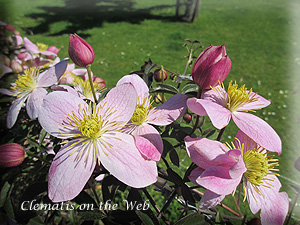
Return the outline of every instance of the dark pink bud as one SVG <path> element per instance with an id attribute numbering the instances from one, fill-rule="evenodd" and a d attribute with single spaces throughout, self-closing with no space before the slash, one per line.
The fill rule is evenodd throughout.
<path id="1" fill-rule="evenodd" d="M 192 116 L 188 113 L 187 113 L 183 115 L 183 119 L 184 119 L 186 123 L 190 123 L 192 120 Z"/>
<path id="2" fill-rule="evenodd" d="M 95 56 L 93 48 L 87 42 L 81 38 L 76 34 L 70 36 L 70 40 L 68 52 L 71 59 L 77 66 L 81 67 L 85 67 L 88 65 L 93 63 Z"/>
<path id="3" fill-rule="evenodd" d="M 166 71 L 165 71 L 163 67 L 160 69 L 156 69 L 154 72 L 154 78 L 156 82 L 162 82 L 162 81 L 167 79 L 168 76 Z"/>
<path id="4" fill-rule="evenodd" d="M 61 49 L 54 46 L 49 46 L 51 47 L 48 47 L 47 51 L 49 51 L 55 54 L 55 55 L 47 55 L 46 58 L 51 59 L 55 57 L 55 56 L 60 50 Z"/>
<path id="5" fill-rule="evenodd" d="M 0 145 L 0 165 L 2 166 L 9 167 L 13 167 L 18 165 L 22 163 L 25 157 L 25 152 L 23 147 L 16 143 L 5 143 L 7 144 Z"/>
<path id="6" fill-rule="evenodd" d="M 211 87 L 218 86 L 219 82 L 223 82 L 227 76 L 231 68 L 231 59 L 227 56 L 225 47 L 224 45 L 220 46 L 213 46 L 211 45 L 203 51 L 198 57 L 194 64 L 192 71 L 192 77 L 194 81 L 200 88 L 205 89 L 210 89 Z"/>
<path id="7" fill-rule="evenodd" d="M 15 31 L 17 30 L 10 24 L 6 24 L 6 30 L 14 32 Z"/>

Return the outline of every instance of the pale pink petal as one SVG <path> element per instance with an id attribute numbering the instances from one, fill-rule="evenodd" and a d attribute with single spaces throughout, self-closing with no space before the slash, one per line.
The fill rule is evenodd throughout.
<path id="1" fill-rule="evenodd" d="M 144 159 L 144 158 L 136 147 L 135 145 L 133 136 L 124 133 L 116 132 L 116 135 L 114 136 L 107 137 L 111 147 L 105 149 L 99 150 L 99 157 L 103 166 L 114 176 L 122 182 L 132 187 L 136 188 L 140 188 L 145 187 L 154 183 L 157 179 L 158 174 L 157 171 L 156 162 L 154 161 Z"/>
<path id="2" fill-rule="evenodd" d="M 47 87 L 52 85 L 56 83 L 60 77 L 62 75 L 63 75 L 67 67 L 68 63 L 68 59 L 64 59 L 49 69 L 41 73 L 38 78 L 38 87 Z"/>
<path id="3" fill-rule="evenodd" d="M 189 180 L 194 183 L 197 184 L 198 184 L 197 181 L 197 180 L 205 170 L 199 167 L 198 167 L 194 169 L 189 176 Z"/>
<path id="4" fill-rule="evenodd" d="M 63 125 L 61 126 L 65 121 L 68 115 L 73 115 L 73 111 L 75 114 L 79 114 L 79 104 L 83 109 L 86 104 L 81 98 L 70 93 L 66 92 L 58 91 L 54 91 L 46 96 L 40 108 L 39 113 L 38 120 L 41 125 L 47 132 L 56 137 L 62 132 Z"/>
<path id="5" fill-rule="evenodd" d="M 31 120 L 32 119 L 37 118 L 38 116 L 39 109 L 42 103 L 43 99 L 47 94 L 47 91 L 43 88 L 36 88 L 29 96 L 29 97 L 26 103 L 26 109 L 27 113 Z"/>
<path id="6" fill-rule="evenodd" d="M 203 92 L 201 96 L 201 99 L 209 100 L 220 105 L 224 107 L 226 107 L 226 101 L 225 99 L 227 95 L 226 91 L 220 86 L 219 85 L 215 87 L 213 88 L 215 89 L 211 89 Z"/>
<path id="7" fill-rule="evenodd" d="M 9 89 L 1 88 L 0 89 L 0 93 L 6 95 L 12 95 L 14 92 Z"/>
<path id="8" fill-rule="evenodd" d="M 132 83 L 135 88 L 137 92 L 137 95 L 142 97 L 143 98 L 148 97 L 149 95 L 149 89 L 146 83 L 145 82 L 139 75 L 135 74 L 130 74 L 132 75 L 128 75 L 124 76 L 118 81 L 116 86 L 126 83 Z"/>
<path id="9" fill-rule="evenodd" d="M 83 189 L 85 185 L 89 179 L 96 165 L 96 159 L 93 158 L 93 153 L 88 153 L 88 145 L 84 145 L 80 143 L 73 146 L 70 146 L 77 141 L 73 141 L 75 142 L 70 142 L 66 145 L 62 147 L 56 155 L 51 165 L 49 173 L 48 190 L 48 194 L 50 199 L 54 202 L 61 202 L 70 200 L 76 197 Z M 78 158 L 80 151 L 85 151 L 80 158 Z"/>
<path id="10" fill-rule="evenodd" d="M 245 133 L 248 136 L 255 142 L 259 145 L 268 150 L 273 152 L 277 152 L 279 154 L 281 153 L 282 147 L 281 139 L 271 126 L 266 122 L 260 118 L 254 115 L 249 113 L 240 112 L 236 112 L 234 113 L 233 114 L 233 120 L 239 129 Z"/>
<path id="11" fill-rule="evenodd" d="M 16 121 L 20 110 L 25 101 L 28 97 L 28 95 L 26 95 L 19 98 L 18 98 L 12 102 L 12 104 L 9 109 L 7 116 L 7 126 L 9 129 L 12 128 Z"/>
<path id="12" fill-rule="evenodd" d="M 255 94 L 255 98 L 257 98 L 257 100 L 253 102 L 249 103 L 246 104 L 238 108 L 238 111 L 255 110 L 257 110 L 265 107 L 271 104 L 272 103 L 268 100 L 257 94 Z"/>
<path id="13" fill-rule="evenodd" d="M 141 136 L 134 136 L 135 140 L 136 147 L 137 147 L 141 154 L 148 160 L 159 161 L 161 157 L 161 152 L 159 152 L 155 146 L 147 139 Z"/>
<path id="14" fill-rule="evenodd" d="M 33 44 L 28 38 L 24 37 L 24 45 L 26 50 L 31 53 L 38 53 L 40 52 L 37 46 L 38 45 Z"/>
<path id="15" fill-rule="evenodd" d="M 228 151 L 228 150 L 225 145 L 220 142 L 211 140 L 204 138 L 192 138 L 188 136 L 185 139 L 185 143 L 188 154 L 192 161 L 200 167 L 205 169 L 215 165 L 217 165 L 212 161 L 221 154 L 223 154 Z"/>
<path id="16" fill-rule="evenodd" d="M 196 101 L 204 108 L 212 123 L 217 129 L 221 129 L 228 125 L 229 122 L 231 117 L 231 112 L 226 108 L 220 105 L 209 100 L 199 99 Z"/>
<path id="17" fill-rule="evenodd" d="M 52 86 L 51 89 L 55 91 L 63 91 L 68 92 L 74 95 L 79 97 L 81 96 L 75 89 L 70 86 L 66 85 L 54 85 L 56 86 Z"/>
<path id="18" fill-rule="evenodd" d="M 115 87 L 110 90 L 105 98 L 97 105 L 97 109 L 100 108 L 100 113 L 101 117 L 106 118 L 110 121 L 118 121 L 120 125 L 125 125 L 131 118 L 135 110 L 137 101 L 137 94 L 135 89 L 132 84 L 126 83 L 128 84 L 123 84 Z"/>
<path id="19" fill-rule="evenodd" d="M 224 167 L 214 166 L 205 170 L 201 175 L 196 181 L 198 184 L 215 193 L 221 195 L 225 195 L 230 194 L 233 192 L 240 182 L 242 177 L 242 173 L 241 176 L 234 179 L 231 178 L 229 172 L 229 167 Z"/>
<path id="20" fill-rule="evenodd" d="M 40 53 L 43 55 L 48 56 L 55 56 L 58 54 L 52 53 L 54 52 L 48 51 L 47 50 Z"/>
<path id="21" fill-rule="evenodd" d="M 202 209 L 207 209 L 215 206 L 219 204 L 225 197 L 225 195 L 220 195 L 213 192 L 209 190 L 206 190 L 199 203 L 199 208 Z"/>
<path id="22" fill-rule="evenodd" d="M 198 115 L 203 116 L 207 116 L 207 114 L 205 110 L 201 104 L 199 103 L 197 98 L 189 98 L 187 101 L 187 105 L 188 107 L 191 111 L 192 112 Z"/>
<path id="23" fill-rule="evenodd" d="M 217 166 L 222 166 L 231 167 L 236 164 L 240 159 L 241 152 L 238 150 L 232 149 L 225 153 L 219 155 L 214 159 L 211 161 Z"/>
<path id="24" fill-rule="evenodd" d="M 14 36 L 16 37 L 17 45 L 18 46 L 22 44 L 23 40 L 24 39 L 20 36 L 18 35 Z"/>
<path id="25" fill-rule="evenodd" d="M 261 220 L 262 224 L 283 225 L 288 212 L 289 206 L 289 198 L 287 194 L 288 193 L 283 192 L 281 193 L 274 191 L 271 189 L 267 195 L 264 204 L 262 205 L 261 212 Z"/>
<path id="26" fill-rule="evenodd" d="M 75 75 L 82 75 L 87 74 L 87 69 L 74 69 L 69 72 L 71 72 Z"/>
<path id="27" fill-rule="evenodd" d="M 144 123 L 143 125 L 137 126 L 131 134 L 135 136 L 140 136 L 147 139 L 153 146 L 150 145 L 149 147 L 154 147 L 156 149 L 152 149 L 156 152 L 151 153 L 156 157 L 150 159 L 153 159 L 151 160 L 159 161 L 162 153 L 163 151 L 163 144 L 162 139 L 158 131 L 152 126 L 148 124 Z M 137 146 L 139 150 L 141 149 L 139 148 L 141 147 Z"/>
<path id="28" fill-rule="evenodd" d="M 147 122 L 154 125 L 163 126 L 171 124 L 173 122 L 182 116 L 186 111 L 187 105 L 186 107 L 187 96 L 182 94 L 176 94 L 171 97 L 164 103 L 152 109 L 149 113 L 149 115 L 147 119 Z"/>

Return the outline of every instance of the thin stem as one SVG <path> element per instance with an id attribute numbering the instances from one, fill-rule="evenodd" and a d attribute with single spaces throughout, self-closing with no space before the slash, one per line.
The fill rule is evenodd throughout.
<path id="1" fill-rule="evenodd" d="M 160 214 L 160 211 L 158 207 L 153 199 L 149 193 L 146 188 L 143 188 L 143 191 L 146 196 L 149 200 L 151 204 L 158 214 L 159 212 Z"/>
<path id="2" fill-rule="evenodd" d="M 224 131 L 226 127 L 223 127 L 220 131 L 216 140 L 219 141 L 220 141 L 221 138 Z"/>
<path id="3" fill-rule="evenodd" d="M 41 157 L 29 152 L 26 152 L 26 155 L 36 158 L 46 163 L 46 164 L 51 165 L 49 161 L 48 161 L 42 157 Z"/>
<path id="4" fill-rule="evenodd" d="M 288 225 L 291 219 L 292 213 L 294 209 L 298 199 L 300 195 L 300 192 L 297 193 L 299 194 L 297 194 L 293 204 L 291 208 L 290 213 L 286 222 L 286 225 Z M 300 223 L 296 223 L 299 224 L 300 224 Z"/>
<path id="5" fill-rule="evenodd" d="M 173 192 L 168 200 L 160 212 L 157 217 L 158 217 L 158 219 L 162 217 L 163 214 L 174 199 L 176 195 L 176 190 L 173 190 Z"/>
<path id="6" fill-rule="evenodd" d="M 240 208 L 236 200 L 234 195 L 232 194 L 233 199 L 237 209 L 240 217 L 242 217 L 243 216 L 241 212 Z"/>
<path id="7" fill-rule="evenodd" d="M 86 66 L 86 67 L 88 74 L 89 81 L 91 88 L 91 89 L 93 96 L 95 104 L 99 103 L 97 101 L 97 99 L 95 91 L 93 82 L 92 77 L 91 70 L 91 66 L 90 64 Z"/>

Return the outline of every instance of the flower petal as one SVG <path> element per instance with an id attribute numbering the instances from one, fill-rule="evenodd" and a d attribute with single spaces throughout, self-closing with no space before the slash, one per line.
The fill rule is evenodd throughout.
<path id="1" fill-rule="evenodd" d="M 186 111 L 187 105 L 186 107 L 187 96 L 182 94 L 176 94 L 171 97 L 164 103 L 152 109 L 149 113 L 149 115 L 147 119 L 148 123 L 155 125 L 162 126 L 168 125 L 170 124 L 182 116 Z"/>
<path id="2" fill-rule="evenodd" d="M 219 204 L 225 197 L 225 195 L 220 195 L 213 192 L 209 190 L 206 190 L 199 203 L 199 208 L 202 209 L 207 209 L 215 206 Z"/>
<path id="3" fill-rule="evenodd" d="M 220 142 L 211 140 L 204 138 L 192 138 L 188 136 L 185 139 L 185 143 L 187 151 L 189 155 L 189 156 L 195 164 L 204 169 L 208 168 L 217 164 L 212 160 L 216 158 L 221 154 L 223 154 L 228 151 L 228 150 L 225 145 Z"/>
<path id="4" fill-rule="evenodd" d="M 54 91 L 45 97 L 41 106 L 39 112 L 38 120 L 41 125 L 47 132 L 56 137 L 59 136 L 62 131 L 63 126 L 61 126 L 64 122 L 68 115 L 68 114 L 72 115 L 74 113 L 79 114 L 79 105 L 83 107 L 87 104 L 80 98 L 70 93 L 66 92 L 58 91 Z"/>
<path id="5" fill-rule="evenodd" d="M 218 129 L 222 129 L 223 127 L 227 126 L 230 120 L 231 116 L 231 112 L 226 108 L 216 103 L 209 100 L 199 99 L 197 101 L 198 105 L 199 104 L 203 107 L 210 119 L 213 125 Z"/>
<path id="6" fill-rule="evenodd" d="M 198 115 L 203 116 L 207 116 L 207 114 L 205 110 L 201 104 L 200 105 L 198 101 L 197 100 L 199 99 L 195 98 L 189 98 L 187 101 L 187 105 L 188 107 L 191 111 L 192 112 Z"/>
<path id="7" fill-rule="evenodd" d="M 84 146 L 80 143 L 70 146 L 77 141 L 73 141 L 62 147 L 57 154 L 54 159 L 51 165 L 49 173 L 48 190 L 49 198 L 54 202 L 61 202 L 73 199 L 75 197 L 80 193 L 89 179 L 96 165 L 96 159 L 93 158 L 93 154 L 85 153 L 89 155 L 84 154 L 79 158 L 80 151 L 83 151 L 85 147 L 87 153 L 88 145 Z"/>
<path id="8" fill-rule="evenodd" d="M 201 175 L 204 171 L 205 170 L 199 167 L 198 167 L 194 169 L 189 176 L 190 181 L 196 184 L 197 184 L 197 180 Z"/>
<path id="9" fill-rule="evenodd" d="M 28 95 L 26 95 L 19 98 L 18 98 L 12 102 L 12 104 L 9 109 L 7 116 L 7 126 L 9 129 L 12 128 L 16 121 L 20 110 L 26 99 L 27 99 Z"/>
<path id="10" fill-rule="evenodd" d="M 149 95 L 149 89 L 146 83 L 145 82 L 139 75 L 135 74 L 130 74 L 132 75 L 128 75 L 124 76 L 118 81 L 116 86 L 127 83 L 132 83 L 135 88 L 137 92 L 137 95 L 143 98 L 148 97 Z"/>
<path id="11" fill-rule="evenodd" d="M 268 100 L 257 94 L 255 94 L 255 98 L 257 98 L 257 100 L 253 102 L 245 104 L 246 105 L 241 106 L 238 110 L 238 111 L 255 110 L 256 110 L 266 107 L 272 103 Z"/>
<path id="12" fill-rule="evenodd" d="M 136 188 L 140 188 L 145 187 L 154 183 L 157 179 L 158 174 L 157 171 L 156 162 L 147 160 L 143 157 L 135 145 L 133 136 L 115 131 L 116 135 L 114 136 L 106 136 L 111 146 L 108 148 L 99 151 L 100 156 L 99 157 L 103 166 L 114 176 L 122 182 L 132 187 Z"/>
<path id="13" fill-rule="evenodd" d="M 135 110 L 137 101 L 137 94 L 135 89 L 133 85 L 129 83 L 127 83 L 115 87 L 110 90 L 107 95 L 97 106 L 98 109 L 100 106 L 100 114 L 102 118 L 107 118 L 107 120 L 114 122 L 118 121 L 120 125 L 120 126 L 124 126 L 131 118 Z"/>
<path id="14" fill-rule="evenodd" d="M 141 136 L 134 136 L 135 140 L 135 142 L 136 146 L 142 155 L 148 160 L 159 161 L 161 157 L 161 152 L 159 152 L 157 148 L 147 139 Z"/>
<path id="15" fill-rule="evenodd" d="M 218 104 L 224 107 L 226 107 L 226 103 L 225 98 L 227 96 L 227 92 L 219 85 L 217 86 L 215 86 L 214 89 L 211 89 L 203 92 L 201 96 L 202 99 L 209 100 Z"/>
<path id="16" fill-rule="evenodd" d="M 240 130 L 238 130 L 237 134 L 235 136 L 235 147 L 240 146 L 240 149 L 242 149 L 242 147 L 240 145 L 244 144 L 244 152 L 248 151 L 246 150 L 251 150 L 258 147 L 256 143 L 243 132 Z"/>
<path id="17" fill-rule="evenodd" d="M 198 184 L 215 193 L 221 195 L 226 195 L 232 193 L 236 187 L 237 187 L 241 180 L 242 176 L 242 174 L 238 177 L 234 179 L 232 179 L 229 173 L 229 167 L 226 167 L 214 166 L 205 170 L 201 175 L 196 181 Z"/>
<path id="18" fill-rule="evenodd" d="M 68 59 L 64 59 L 49 69 L 41 73 L 38 78 L 38 87 L 47 87 L 52 85 L 56 83 L 60 77 L 62 75 L 63 75 L 67 67 L 68 63 Z"/>
<path id="19" fill-rule="evenodd" d="M 24 45 L 26 50 L 31 53 L 38 53 L 41 51 L 39 51 L 37 46 L 31 42 L 28 38 L 24 37 Z"/>
<path id="20" fill-rule="evenodd" d="M 38 116 L 39 109 L 42 103 L 43 99 L 47 94 L 47 91 L 43 88 L 36 88 L 29 96 L 29 97 L 26 104 L 26 109 L 27 113 L 31 120 L 32 119 L 37 118 Z"/>
<path id="21" fill-rule="evenodd" d="M 68 85 L 55 85 L 51 87 L 52 90 L 57 91 L 64 91 L 72 94 L 76 96 L 81 97 L 80 93 L 78 93 L 75 89 Z"/>
<path id="22" fill-rule="evenodd" d="M 152 152 L 153 155 L 154 156 L 149 159 L 156 161 L 159 161 L 162 153 L 163 151 L 163 142 L 161 137 L 158 131 L 152 126 L 148 124 L 144 123 L 144 124 L 137 126 L 131 134 L 135 136 L 140 136 L 147 139 L 153 146 L 147 146 L 152 148 L 153 147 L 157 149 L 151 149 L 156 152 Z M 137 146 L 140 151 L 140 148 L 137 144 Z"/>
<path id="23" fill-rule="evenodd" d="M 233 120 L 239 129 L 252 139 L 255 142 L 259 145 L 268 150 L 273 152 L 277 152 L 279 154 L 281 153 L 282 147 L 281 139 L 275 131 L 270 125 L 260 118 L 254 115 L 249 113 L 240 112 L 237 112 L 233 113 Z"/>

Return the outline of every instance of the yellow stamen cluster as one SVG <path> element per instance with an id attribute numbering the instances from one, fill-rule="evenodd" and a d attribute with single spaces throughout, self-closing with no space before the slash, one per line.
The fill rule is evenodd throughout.
<path id="1" fill-rule="evenodd" d="M 39 51 L 42 52 L 47 50 L 48 49 L 48 45 L 41 43 L 39 43 L 35 44 L 37 45 Z"/>
<path id="2" fill-rule="evenodd" d="M 92 98 L 93 96 L 91 88 L 89 81 L 90 80 L 84 80 L 81 78 L 77 76 L 75 76 L 73 83 L 75 89 L 78 91 L 87 98 Z M 101 84 L 94 82 L 93 83 L 93 84 L 95 92 L 101 92 L 99 91 L 103 90 L 103 86 Z"/>
<path id="3" fill-rule="evenodd" d="M 233 82 L 234 81 L 230 81 L 228 88 L 227 97 L 227 106 L 229 110 L 233 112 L 234 111 L 247 103 L 249 103 L 253 102 L 257 100 L 255 97 L 256 94 L 250 89 L 248 92 L 247 89 L 244 85 L 238 88 L 238 86 L 235 81 L 234 85 Z"/>
<path id="4" fill-rule="evenodd" d="M 38 69 L 34 68 L 29 68 L 31 69 L 26 69 L 23 74 L 18 75 L 18 77 L 16 81 L 12 86 L 11 88 L 16 96 L 19 97 L 25 94 L 32 92 L 37 86 L 37 78 L 39 71 Z"/>
<path id="5" fill-rule="evenodd" d="M 138 103 L 131 119 L 131 122 L 136 125 L 140 125 L 144 123 L 146 121 L 148 113 L 152 108 L 151 103 L 147 108 L 146 104 L 149 100 L 148 98 L 144 98 L 142 103 Z"/>

